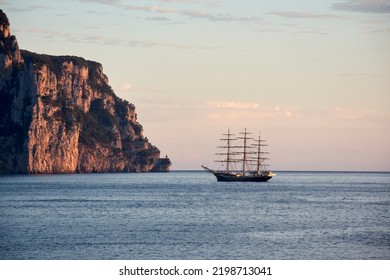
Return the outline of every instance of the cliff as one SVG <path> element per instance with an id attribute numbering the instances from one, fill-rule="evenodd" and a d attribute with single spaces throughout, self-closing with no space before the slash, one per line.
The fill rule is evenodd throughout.
<path id="1" fill-rule="evenodd" d="M 138 122 L 134 105 L 116 96 L 109 84 L 101 64 L 78 57 L 70 56 L 55 56 L 36 54 L 28 51 L 20 50 L 15 36 L 11 35 L 8 17 L 0 9 L 0 173 L 63 173 L 86 172 L 129 172 L 168 171 L 172 162 L 167 158 L 160 159 L 160 151 L 143 136 L 143 126 Z"/>

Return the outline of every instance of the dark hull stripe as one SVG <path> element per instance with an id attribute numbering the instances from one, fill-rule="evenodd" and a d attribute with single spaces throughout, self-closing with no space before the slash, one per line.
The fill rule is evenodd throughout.
<path id="1" fill-rule="evenodd" d="M 236 182 L 265 182 L 271 179 L 273 177 L 271 176 L 229 176 L 218 174 L 213 174 L 216 176 L 217 180 L 217 181 Z"/>

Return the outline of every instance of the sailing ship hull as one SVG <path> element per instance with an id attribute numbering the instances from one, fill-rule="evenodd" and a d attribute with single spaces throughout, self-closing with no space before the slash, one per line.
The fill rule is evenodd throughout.
<path id="1" fill-rule="evenodd" d="M 235 173 L 219 171 L 212 170 L 202 165 L 202 168 L 211 173 L 217 178 L 217 181 L 230 182 L 266 182 L 275 176 L 275 173 L 274 173 L 270 171 L 259 174 L 247 174 L 243 175 L 239 173 Z"/>
<path id="2" fill-rule="evenodd" d="M 274 176 L 262 175 L 250 175 L 242 176 L 227 174 L 222 174 L 214 173 L 217 179 L 217 181 L 232 182 L 266 182 L 272 178 Z"/>

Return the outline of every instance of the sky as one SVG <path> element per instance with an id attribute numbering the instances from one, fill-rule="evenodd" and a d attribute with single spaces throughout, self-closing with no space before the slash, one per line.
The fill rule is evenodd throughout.
<path id="1" fill-rule="evenodd" d="M 218 163 L 213 163 L 221 135 L 229 129 L 235 134 L 247 128 L 256 137 L 259 131 L 267 142 L 271 168 L 277 170 L 385 171 L 390 171 L 390 0 L 200 0 L 44 0 L 40 1 L 0 0 L 0 7 L 8 16 L 11 26 L 11 33 L 17 37 L 20 48 L 35 52 L 56 55 L 73 55 L 100 62 L 116 94 L 134 104 L 146 137 L 173 161 L 173 170 L 197 170 L 203 164 L 217 169 Z"/>

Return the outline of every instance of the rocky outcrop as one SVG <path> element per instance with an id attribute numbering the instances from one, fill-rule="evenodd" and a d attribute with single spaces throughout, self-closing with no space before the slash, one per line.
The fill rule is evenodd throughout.
<path id="1" fill-rule="evenodd" d="M 19 49 L 16 37 L 11 35 L 8 19 L 0 9 L 0 173 L 62 173 L 85 172 L 131 172 L 168 171 L 172 162 L 167 158 L 160 159 L 160 151 L 143 136 L 143 126 L 138 122 L 134 105 L 116 96 L 108 82 L 108 78 L 104 75 L 102 65 L 79 57 L 41 55 Z"/>

